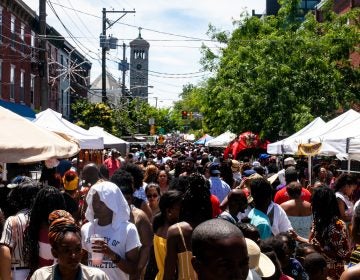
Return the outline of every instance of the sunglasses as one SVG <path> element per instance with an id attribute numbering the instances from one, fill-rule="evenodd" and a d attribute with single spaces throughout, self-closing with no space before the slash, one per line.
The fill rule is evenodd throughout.
<path id="1" fill-rule="evenodd" d="M 150 194 L 146 196 L 148 197 L 146 198 L 150 198 L 148 199 L 152 198 L 156 198 L 159 196 L 156 194 L 151 194 L 153 195 Z"/>

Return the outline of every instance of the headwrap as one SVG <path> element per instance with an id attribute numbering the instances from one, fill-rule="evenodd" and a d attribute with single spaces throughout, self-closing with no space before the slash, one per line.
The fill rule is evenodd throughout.
<path id="1" fill-rule="evenodd" d="M 62 239 L 67 232 L 72 232 L 81 234 L 80 233 L 80 229 L 71 215 L 71 214 L 64 210 L 55 210 L 49 214 L 49 222 L 50 224 L 48 234 L 49 241 L 52 247 L 53 246 L 54 246 L 58 241 Z"/>
<path id="2" fill-rule="evenodd" d="M 64 189 L 70 191 L 78 189 L 79 178 L 76 172 L 72 170 L 67 170 L 69 171 L 66 171 L 63 177 L 63 181 Z"/>
<path id="3" fill-rule="evenodd" d="M 107 181 L 103 181 L 97 183 L 91 187 L 87 195 L 86 200 L 88 206 L 85 215 L 86 219 L 90 222 L 94 222 L 94 213 L 92 203 L 94 194 L 98 193 L 101 201 L 113 212 L 112 225 L 113 229 L 117 230 L 123 222 L 128 222 L 130 218 L 130 208 L 119 187 L 113 183 Z"/>

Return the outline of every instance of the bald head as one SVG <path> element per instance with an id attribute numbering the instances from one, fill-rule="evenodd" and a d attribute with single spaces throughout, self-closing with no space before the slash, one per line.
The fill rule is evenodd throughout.
<path id="1" fill-rule="evenodd" d="M 83 169 L 82 174 L 82 180 L 86 181 L 85 182 L 85 185 L 89 185 L 87 184 L 94 185 L 100 178 L 100 173 L 98 168 L 96 164 L 92 163 L 88 163 Z"/>
<path id="2" fill-rule="evenodd" d="M 191 240 L 192 252 L 193 255 L 192 264 L 198 275 L 198 280 L 233 279 L 245 280 L 247 277 L 249 269 L 248 262 L 249 262 L 247 249 L 245 239 L 240 229 L 232 223 L 222 219 L 212 219 L 204 222 L 199 225 L 194 229 Z"/>

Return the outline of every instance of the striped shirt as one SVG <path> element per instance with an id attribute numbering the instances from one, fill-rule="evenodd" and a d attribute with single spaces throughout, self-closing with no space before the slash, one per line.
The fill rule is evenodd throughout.
<path id="1" fill-rule="evenodd" d="M 3 231 L 1 237 L 0 241 L 0 245 L 5 245 L 11 249 L 11 257 L 12 267 L 27 267 L 28 265 L 24 262 L 22 254 L 24 239 L 23 241 L 24 232 L 26 228 L 29 218 L 29 210 L 25 209 L 20 211 L 14 216 L 8 217 L 5 223 Z"/>

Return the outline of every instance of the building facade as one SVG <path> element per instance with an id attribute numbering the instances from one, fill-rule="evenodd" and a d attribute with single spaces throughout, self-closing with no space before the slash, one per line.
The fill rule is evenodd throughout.
<path id="1" fill-rule="evenodd" d="M 18 112 L 27 107 L 30 115 L 26 117 L 34 118 L 34 114 L 31 110 L 40 110 L 40 77 L 42 74 L 42 70 L 39 60 L 39 19 L 35 12 L 28 7 L 25 3 L 20 0 L 0 0 L 0 105 L 8 108 L 16 112 L 18 108 L 20 108 Z M 49 86 L 48 103 L 48 107 L 64 114 L 65 118 L 70 116 L 70 109 L 64 109 L 64 103 L 68 107 L 72 100 L 80 96 L 87 97 L 87 88 L 89 85 L 89 77 L 91 65 L 82 54 L 75 50 L 70 60 L 67 50 L 69 43 L 53 28 L 48 25 L 46 33 L 48 38 L 46 48 L 48 60 L 48 80 Z M 60 75 L 61 61 L 76 61 L 81 64 L 79 72 L 66 83 L 73 86 L 67 86 L 63 79 L 64 75 Z M 69 89 L 70 98 L 65 97 L 64 89 Z"/>

